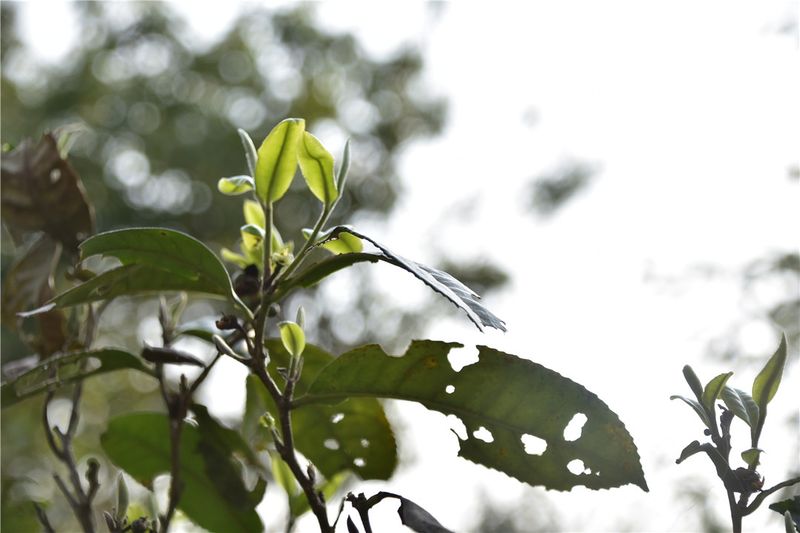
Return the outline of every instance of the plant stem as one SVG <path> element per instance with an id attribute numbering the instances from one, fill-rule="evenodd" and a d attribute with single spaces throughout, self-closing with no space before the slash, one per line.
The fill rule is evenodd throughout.
<path id="1" fill-rule="evenodd" d="M 311 233 L 301 249 L 297 254 L 292 262 L 281 274 L 281 279 L 288 278 L 302 263 L 315 242 L 317 237 L 327 221 L 332 211 L 331 209 L 324 207 Z"/>

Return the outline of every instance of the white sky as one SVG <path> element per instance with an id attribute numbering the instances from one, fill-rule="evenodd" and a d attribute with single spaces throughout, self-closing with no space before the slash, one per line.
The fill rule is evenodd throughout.
<path id="1" fill-rule="evenodd" d="M 446 3 L 438 21 L 422 3 L 331 2 L 319 5 L 318 19 L 331 28 L 354 31 L 373 55 L 385 55 L 404 43 L 424 47 L 426 64 L 425 90 L 449 98 L 450 120 L 442 137 L 408 148 L 400 169 L 407 191 L 389 224 L 365 222 L 362 228 L 407 257 L 434 261 L 444 252 L 455 257 L 490 257 L 509 269 L 514 278 L 510 288 L 486 303 L 509 324 L 509 333 L 480 334 L 453 311 L 430 325 L 428 337 L 485 344 L 533 359 L 585 385 L 607 402 L 626 424 L 638 445 L 651 493 L 630 487 L 598 492 L 546 493 L 562 513 L 563 526 L 576 531 L 610 530 L 623 522 L 632 531 L 684 531 L 696 528 L 699 510 L 670 499 L 679 481 L 689 476 L 711 480 L 711 464 L 697 458 L 677 467 L 672 462 L 684 445 L 702 435 L 689 408 L 667 400 L 670 394 L 688 392 L 679 370 L 689 361 L 705 380 L 728 369 L 701 359 L 708 342 L 741 316 L 739 286 L 732 280 L 693 283 L 686 292 L 665 291 L 644 279 L 647 272 L 678 277 L 700 262 L 734 270 L 771 251 L 798 249 L 798 186 L 787 179 L 787 168 L 800 162 L 800 74 L 797 36 L 775 31 L 798 12 L 798 2 L 575 2 L 519 3 L 501 2 Z M 404 494 L 432 511 L 445 525 L 458 530 L 471 523 L 473 501 L 487 492 L 495 502 L 511 501 L 523 491 L 519 483 L 456 458 L 457 443 L 438 414 L 394 401 L 390 408 L 405 421 L 402 450 L 415 456 L 389 483 L 366 483 L 359 491 L 390 490 Z M 602 170 L 588 190 L 551 220 L 541 221 L 526 211 L 526 188 L 532 178 L 570 156 L 596 164 Z M 183 6 L 206 36 L 223 27 L 231 10 L 210 4 Z M 381 270 L 394 299 L 401 293 L 410 307 L 426 294 L 413 280 L 388 268 Z M 777 342 L 768 328 L 754 326 L 740 332 L 745 349 L 751 354 L 771 354 Z M 773 449 L 764 467 L 768 485 L 779 480 L 793 459 L 790 448 Z M 796 409 L 797 371 L 791 373 L 775 401 L 788 417 Z M 463 217 L 445 216 L 448 207 L 477 201 L 474 211 Z M 763 443 L 796 441 L 776 424 Z M 209 405 L 217 413 L 234 410 L 242 399 L 227 393 L 232 405 Z M 384 532 L 397 524 L 392 505 L 386 504 Z M 747 521 L 755 528 L 773 513 L 765 508 Z M 753 374 L 736 375 L 731 382 L 747 390 Z M 63 5 L 47 5 L 50 16 L 63 21 Z M 42 20 L 31 16 L 22 21 L 32 36 L 43 30 L 25 21 Z M 264 508 L 281 505 L 278 494 L 270 493 Z M 727 513 L 722 493 L 718 493 L 721 517 Z M 52 35 L 33 43 L 61 42 Z M 533 110 L 537 119 L 533 126 L 525 119 Z M 300 525 L 313 530 L 313 519 Z M 35 16 L 37 3 L 25 10 Z"/>

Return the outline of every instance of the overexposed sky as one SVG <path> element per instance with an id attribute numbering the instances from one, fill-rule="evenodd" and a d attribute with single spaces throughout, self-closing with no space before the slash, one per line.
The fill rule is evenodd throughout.
<path id="1" fill-rule="evenodd" d="M 550 494 L 568 530 L 688 531 L 697 528 L 698 510 L 672 499 L 678 483 L 689 476 L 712 479 L 711 464 L 697 458 L 677 467 L 672 462 L 684 445 L 701 435 L 692 412 L 667 397 L 688 391 L 679 370 L 689 361 L 705 379 L 728 369 L 702 358 L 709 342 L 742 316 L 741 291 L 734 277 L 690 283 L 684 291 L 666 290 L 649 278 L 683 276 L 698 264 L 710 264 L 730 273 L 773 251 L 798 250 L 799 186 L 787 178 L 789 167 L 800 164 L 800 73 L 797 30 L 780 30 L 797 17 L 798 2 L 574 2 L 518 3 L 502 2 L 443 3 L 437 13 L 422 3 L 329 2 L 318 5 L 318 21 L 331 28 L 356 32 L 371 55 L 385 56 L 404 44 L 423 48 L 427 68 L 419 89 L 449 98 L 450 118 L 442 137 L 407 148 L 400 168 L 406 191 L 390 222 L 364 220 L 358 226 L 403 255 L 425 262 L 447 255 L 457 258 L 490 257 L 512 273 L 510 288 L 488 299 L 488 306 L 508 322 L 509 332 L 480 334 L 450 308 L 429 326 L 428 337 L 493 346 L 540 362 L 583 384 L 606 401 L 625 423 L 638 445 L 651 494 L 632 488 Z M 390 402 L 407 427 L 400 447 L 414 456 L 388 484 L 366 483 L 363 490 L 393 489 L 421 503 L 452 529 L 470 525 L 473 502 L 482 494 L 499 503 L 523 494 L 521 484 L 456 457 L 457 443 L 441 416 L 416 406 Z M 529 181 L 567 158 L 586 160 L 601 169 L 589 188 L 552 219 L 533 217 L 526 203 Z M 788 391 L 797 386 L 796 364 L 776 399 L 773 425 L 762 442 L 786 442 L 785 450 L 772 451 L 764 465 L 768 485 L 779 480 L 792 460 L 790 440 L 777 420 L 797 409 Z M 230 21 L 232 9 L 196 3 L 179 7 L 207 40 Z M 378 270 L 386 280 L 387 297 L 403 299 L 410 308 L 428 295 L 413 279 L 388 267 Z M 738 333 L 746 353 L 771 355 L 777 341 L 768 327 L 754 323 Z M 22 23 L 46 57 L 58 57 L 58 51 L 42 46 L 59 39 L 41 39 L 41 21 L 55 18 L 63 4 L 48 5 L 49 18 L 36 18 L 40 5 L 29 4 Z M 219 413 L 237 409 L 243 399 L 229 394 L 231 405 L 209 405 Z M 746 390 L 754 375 L 742 372 L 731 381 Z M 766 507 L 749 520 L 754 528 L 772 514 Z M 264 507 L 281 505 L 279 495 L 271 492 Z M 720 516 L 728 512 L 720 491 Z M 385 523 L 397 524 L 391 508 Z"/>

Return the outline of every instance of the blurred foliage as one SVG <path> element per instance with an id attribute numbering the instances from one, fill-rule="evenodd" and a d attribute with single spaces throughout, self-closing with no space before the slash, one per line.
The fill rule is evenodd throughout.
<path id="1" fill-rule="evenodd" d="M 535 213 L 542 217 L 548 217 L 554 215 L 559 209 L 563 207 L 579 193 L 585 190 L 598 171 L 595 167 L 585 162 L 574 160 L 568 160 L 563 162 L 556 168 L 541 175 L 533 180 L 530 187 L 530 206 Z"/>

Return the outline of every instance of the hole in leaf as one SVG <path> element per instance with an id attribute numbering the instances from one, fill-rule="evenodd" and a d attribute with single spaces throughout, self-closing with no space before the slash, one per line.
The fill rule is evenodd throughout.
<path id="1" fill-rule="evenodd" d="M 585 466 L 582 460 L 578 459 L 574 459 L 567 464 L 567 468 L 572 474 L 576 475 L 580 475 L 586 473 L 591 475 L 591 470 L 586 467 Z"/>
<path id="2" fill-rule="evenodd" d="M 576 413 L 572 418 L 564 430 L 563 435 L 565 441 L 573 442 L 579 439 L 582 433 L 582 429 L 588 419 L 584 413 Z"/>
<path id="3" fill-rule="evenodd" d="M 451 348 L 447 357 L 448 361 L 455 372 L 460 372 L 464 367 L 479 362 L 478 352 L 479 353 L 477 348 L 473 346 L 469 347 Z"/>
<path id="4" fill-rule="evenodd" d="M 478 439 L 487 443 L 492 443 L 494 440 L 492 433 L 484 427 L 482 425 L 479 429 L 473 432 L 473 436 Z"/>
<path id="5" fill-rule="evenodd" d="M 525 453 L 532 455 L 541 455 L 547 450 L 547 443 L 545 440 L 530 434 L 523 434 L 520 440 L 523 444 Z"/>
<path id="6" fill-rule="evenodd" d="M 329 449 L 330 450 L 338 450 L 340 447 L 339 442 L 336 440 L 330 438 L 325 440 L 323 444 L 325 448 Z"/>
<path id="7" fill-rule="evenodd" d="M 331 421 L 333 424 L 337 424 L 338 423 L 344 418 L 344 414 L 340 413 L 337 413 L 332 416 Z"/>
<path id="8" fill-rule="evenodd" d="M 366 461 L 362 458 L 358 457 L 353 460 L 353 464 L 358 468 L 362 468 L 366 465 Z"/>
<path id="9" fill-rule="evenodd" d="M 455 387 L 452 385 L 447 385 L 445 389 L 445 390 L 447 394 L 451 394 L 455 391 Z"/>
<path id="10" fill-rule="evenodd" d="M 461 419 L 454 415 L 450 414 L 446 418 L 450 424 L 449 424 L 452 431 L 457 435 L 460 440 L 468 440 L 468 435 L 466 427 Z"/>
<path id="11" fill-rule="evenodd" d="M 51 185 L 52 184 L 54 184 L 58 182 L 61 177 L 61 170 L 57 168 L 53 168 L 55 169 L 52 169 L 49 175 Z"/>
<path id="12" fill-rule="evenodd" d="M 370 444 L 369 440 L 364 438 L 363 437 L 360 441 L 361 446 L 364 448 L 368 448 Z"/>
<path id="13" fill-rule="evenodd" d="M 84 371 L 89 372 L 94 371 L 101 368 L 102 364 L 99 358 L 95 357 L 89 357 L 86 361 L 86 366 Z"/>

